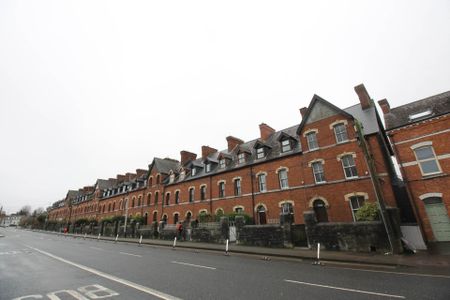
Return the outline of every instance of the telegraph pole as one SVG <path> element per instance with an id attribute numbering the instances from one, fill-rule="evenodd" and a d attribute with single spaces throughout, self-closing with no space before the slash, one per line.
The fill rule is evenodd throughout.
<path id="1" fill-rule="evenodd" d="M 386 205 L 383 196 L 378 176 L 376 172 L 375 165 L 372 154 L 370 152 L 369 147 L 363 133 L 363 129 L 361 123 L 357 120 L 355 120 L 355 126 L 357 135 L 359 140 L 359 144 L 362 149 L 363 153 L 368 169 L 371 179 L 372 184 L 374 189 L 377 201 L 378 206 L 382 220 L 384 226 L 387 234 L 391 250 L 393 254 L 400 252 L 399 246 L 394 244 L 395 240 L 393 228 L 391 220 L 388 215 L 386 209 Z"/>

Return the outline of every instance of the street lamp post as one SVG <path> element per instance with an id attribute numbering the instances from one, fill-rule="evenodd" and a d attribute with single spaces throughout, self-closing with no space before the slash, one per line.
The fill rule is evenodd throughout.
<path id="1" fill-rule="evenodd" d="M 125 203 L 125 217 L 124 232 L 124 237 L 126 237 L 127 220 L 128 219 L 127 215 L 128 217 L 128 198 L 126 198 Z"/>

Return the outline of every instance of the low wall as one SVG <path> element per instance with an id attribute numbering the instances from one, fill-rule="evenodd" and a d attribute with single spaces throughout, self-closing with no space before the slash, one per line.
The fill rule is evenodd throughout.
<path id="1" fill-rule="evenodd" d="M 382 252 L 390 251 L 389 241 L 384 226 L 381 221 L 365 222 L 358 222 L 346 223 L 342 222 L 330 223 L 316 223 L 315 212 L 309 211 L 304 213 L 304 216 L 309 246 L 313 248 L 320 242 L 322 247 L 328 250 L 339 250 L 348 251 L 369 252 L 373 251 Z"/>
<path id="2" fill-rule="evenodd" d="M 244 245 L 258 246 L 273 247 L 285 247 L 285 236 L 283 227 L 275 225 L 245 225 L 239 229 L 238 234 L 238 238 L 237 243 Z"/>

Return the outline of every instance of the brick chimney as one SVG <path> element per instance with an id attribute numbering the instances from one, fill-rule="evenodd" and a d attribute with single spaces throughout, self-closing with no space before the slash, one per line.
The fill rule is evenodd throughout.
<path id="1" fill-rule="evenodd" d="M 197 155 L 197 154 L 188 151 L 182 150 L 184 151 L 180 151 L 181 160 L 180 162 L 183 167 L 187 162 L 188 162 L 196 159 Z"/>
<path id="2" fill-rule="evenodd" d="M 271 127 L 268 125 L 264 123 L 259 124 L 260 134 L 261 139 L 266 140 L 274 133 L 275 133 L 275 130 Z"/>
<path id="3" fill-rule="evenodd" d="M 136 177 L 136 174 L 132 173 L 126 173 L 125 175 L 128 181 L 130 181 Z"/>
<path id="4" fill-rule="evenodd" d="M 383 114 L 387 114 L 390 113 L 390 105 L 387 99 L 381 99 L 383 100 L 379 100 L 378 103 L 381 108 L 383 112 Z"/>
<path id="5" fill-rule="evenodd" d="M 208 146 L 202 146 L 202 159 L 204 159 L 211 154 L 217 152 L 218 150 Z"/>
<path id="6" fill-rule="evenodd" d="M 354 88 L 354 89 L 358 96 L 361 104 L 362 109 L 364 110 L 370 107 L 371 107 L 372 100 L 371 100 L 369 95 L 364 85 L 362 84 L 359 85 L 355 87 Z"/>
<path id="7" fill-rule="evenodd" d="M 308 109 L 307 107 L 302 107 L 304 108 L 300 108 L 300 112 L 303 119 Z"/>
<path id="8" fill-rule="evenodd" d="M 226 137 L 226 138 L 228 146 L 228 151 L 229 151 L 233 150 L 236 146 L 244 143 L 241 139 L 231 136 L 230 136 Z"/>
<path id="9" fill-rule="evenodd" d="M 141 169 L 136 169 L 136 171 L 137 177 L 141 177 L 143 175 L 147 174 L 147 170 Z"/>
<path id="10" fill-rule="evenodd" d="M 126 180 L 126 176 L 124 175 L 119 174 L 116 176 L 118 183 L 124 182 Z"/>

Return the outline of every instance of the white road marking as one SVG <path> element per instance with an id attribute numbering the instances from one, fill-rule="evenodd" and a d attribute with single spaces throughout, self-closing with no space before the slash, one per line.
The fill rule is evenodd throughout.
<path id="1" fill-rule="evenodd" d="M 132 256 L 138 257 L 142 257 L 143 256 L 135 254 L 124 252 L 119 252 L 120 254 Z"/>
<path id="2" fill-rule="evenodd" d="M 328 268 L 343 269 L 358 271 L 369 272 L 378 273 L 382 273 L 398 275 L 415 276 L 424 277 L 441 278 L 450 279 L 450 276 L 446 275 L 430 274 L 412 273 L 400 272 L 386 271 L 376 270 L 360 269 L 356 268 L 336 267 L 330 267 Z"/>
<path id="3" fill-rule="evenodd" d="M 25 245 L 29 248 L 42 254 L 50 257 L 61 262 L 71 265 L 75 267 L 91 273 L 104 278 L 114 281 L 143 292 L 152 295 L 161 299 L 170 300 L 181 300 L 181 299 L 145 286 L 111 275 L 97 270 L 65 259 L 44 251 L 27 245 Z"/>
<path id="4" fill-rule="evenodd" d="M 192 264 L 188 263 L 175 261 L 171 261 L 171 263 L 183 265 L 195 267 L 199 268 L 203 268 L 207 269 L 216 270 L 216 268 L 214 267 L 205 266 L 201 265 Z"/>
<path id="5" fill-rule="evenodd" d="M 96 247 L 90 247 L 90 248 L 95 250 L 104 251 L 104 249 Z"/>
<path id="6" fill-rule="evenodd" d="M 304 282 L 292 280 L 285 279 L 284 281 L 286 282 L 299 284 L 313 286 L 338 290 L 346 291 L 351 292 L 367 294 L 371 295 L 375 295 L 385 297 L 398 298 L 405 299 L 405 297 L 404 296 L 388 294 L 373 292 L 360 290 L 352 289 L 337 287 L 330 286 Z"/>

